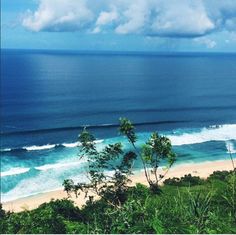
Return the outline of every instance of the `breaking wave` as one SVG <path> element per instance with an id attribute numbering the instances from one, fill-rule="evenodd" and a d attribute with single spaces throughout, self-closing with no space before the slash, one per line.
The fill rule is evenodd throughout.
<path id="1" fill-rule="evenodd" d="M 85 159 L 81 159 L 81 160 L 73 162 L 64 162 L 52 164 L 48 164 L 36 167 L 33 167 L 36 169 L 42 171 L 46 171 L 48 170 L 61 168 L 66 167 L 76 166 L 81 165 L 81 164 L 86 162 L 86 160 Z"/>
<path id="2" fill-rule="evenodd" d="M 21 167 L 23 168 L 19 167 L 14 167 L 16 168 L 13 168 L 7 171 L 1 172 L 1 177 L 11 176 L 14 175 L 22 174 L 27 172 L 31 169 L 29 168 L 25 168 Z"/>
<path id="3" fill-rule="evenodd" d="M 72 142 L 74 143 L 69 143 L 55 144 L 51 144 L 41 145 L 25 146 L 21 148 L 9 148 L 1 149 L 0 152 L 4 152 L 19 151 L 38 151 L 47 150 L 59 147 L 63 147 L 70 148 L 79 147 L 81 144 L 78 142 Z M 100 140 L 95 140 L 94 142 L 95 144 L 99 144 L 103 142 L 104 140 L 102 139 Z"/>
<path id="4" fill-rule="evenodd" d="M 236 140 L 236 124 L 226 124 L 228 125 L 215 126 L 211 126 L 207 128 L 203 128 L 198 131 L 194 131 L 189 133 L 183 133 L 176 135 L 168 135 L 168 137 L 171 141 L 173 145 L 177 146 L 190 144 L 194 144 L 206 142 L 211 141 L 223 141 Z"/>

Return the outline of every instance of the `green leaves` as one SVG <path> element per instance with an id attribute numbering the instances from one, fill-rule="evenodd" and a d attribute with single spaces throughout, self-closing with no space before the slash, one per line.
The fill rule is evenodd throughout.
<path id="1" fill-rule="evenodd" d="M 64 183 L 62 184 L 64 188 L 64 192 L 65 190 L 67 192 L 68 196 L 70 196 L 70 192 L 73 191 L 74 185 L 74 181 L 70 179 L 66 179 L 62 182 Z"/>
<path id="2" fill-rule="evenodd" d="M 81 143 L 81 146 L 80 153 L 89 154 L 91 155 L 96 154 L 96 150 L 94 140 L 95 142 L 95 137 L 84 128 L 82 132 L 81 133 L 78 138 L 80 143 Z"/>
<path id="3" fill-rule="evenodd" d="M 133 151 L 125 152 L 123 151 L 121 143 L 107 144 L 102 150 L 98 151 L 96 147 L 95 141 L 95 137 L 84 128 L 82 132 L 79 136 L 79 140 L 81 144 L 79 150 L 80 158 L 85 156 L 88 160 L 88 169 L 87 173 L 90 180 L 90 182 L 86 184 L 82 183 L 76 184 L 70 180 L 65 180 L 63 184 L 65 190 L 68 194 L 73 192 L 77 195 L 81 191 L 86 192 L 86 196 L 90 197 L 89 196 L 89 192 L 90 190 L 96 193 L 97 195 L 113 205 L 114 206 L 118 206 L 124 200 L 126 191 L 128 187 L 127 184 L 130 182 L 129 178 L 132 172 L 133 163 L 137 156 Z M 122 119 L 121 123 L 120 131 L 126 134 L 132 144 L 136 141 L 136 137 L 133 126 L 130 121 L 126 119 Z"/>
<path id="4" fill-rule="evenodd" d="M 134 162 L 137 158 L 137 154 L 131 151 L 130 151 L 126 153 L 125 153 L 121 162 L 120 167 L 119 165 L 119 170 L 122 172 L 127 172 L 127 174 L 130 169 L 131 171 Z M 131 175 L 131 172 L 130 173 Z"/>
<path id="5" fill-rule="evenodd" d="M 158 133 L 154 132 L 155 133 L 152 133 L 150 138 L 148 142 L 147 143 L 152 149 L 154 154 L 158 155 L 159 158 L 162 159 L 166 158 L 168 155 L 172 154 L 172 148 L 170 140 L 166 137 L 162 136 L 159 136 Z"/>
<path id="6" fill-rule="evenodd" d="M 120 120 L 120 125 L 119 130 L 121 134 L 125 135 L 132 144 L 136 143 L 137 137 L 134 131 L 134 127 L 131 122 L 131 121 L 126 118 L 122 118 L 118 119 Z"/>
<path id="7" fill-rule="evenodd" d="M 104 234 L 153 234 L 157 233 L 172 234 L 206 233 L 223 234 L 236 234 L 235 218 L 232 213 L 232 204 L 227 195 L 234 199 L 234 176 L 230 171 L 227 178 L 221 179 L 201 180 L 203 181 L 198 183 L 180 187 L 167 185 L 161 186 L 162 194 L 156 195 L 146 186 L 139 184 L 133 187 L 129 187 L 125 192 L 121 190 L 114 192 L 114 189 L 125 189 L 119 185 L 127 183 L 125 176 L 121 171 L 116 171 L 113 176 L 113 183 L 105 185 L 99 189 L 103 190 L 104 196 L 108 201 L 101 198 L 95 201 L 91 200 L 83 207 L 80 209 L 74 205 L 72 201 L 67 199 L 53 201 L 46 203 L 31 211 L 26 211 L 18 213 L 10 213 L 2 210 L 2 216 L 0 222 L 0 230 L 2 234 L 43 234 L 76 233 L 86 233 L 91 234 L 95 233 Z M 127 153 L 126 158 L 127 162 L 135 156 L 132 153 Z M 118 198 L 121 203 L 114 206 L 111 202 L 116 202 Z M 73 185 L 74 181 L 67 181 L 68 185 Z M 87 190 L 85 189 L 90 186 L 84 185 L 82 190 Z M 189 179 L 189 176 L 184 177 Z"/>
<path id="8" fill-rule="evenodd" d="M 152 133 L 149 139 L 143 146 L 140 151 L 138 147 L 135 144 L 137 140 L 137 137 L 134 131 L 134 127 L 129 120 L 125 118 L 120 118 L 120 127 L 119 129 L 120 133 L 126 136 L 132 145 L 136 153 L 140 158 L 142 162 L 146 178 L 150 186 L 155 192 L 159 192 L 158 186 L 158 182 L 165 177 L 169 169 L 174 163 L 176 159 L 176 156 L 172 149 L 172 146 L 170 141 L 167 137 L 158 135 L 156 132 Z M 162 174 L 158 174 L 158 169 L 162 160 L 166 160 L 167 164 L 166 168 L 168 169 Z M 151 176 L 154 175 L 154 177 Z"/>
<path id="9" fill-rule="evenodd" d="M 85 191 L 87 197 L 90 189 L 96 192 L 96 194 L 115 206 L 119 205 L 122 203 L 125 193 L 128 188 L 127 184 L 129 183 L 134 161 L 139 157 L 142 162 L 146 178 L 149 185 L 153 192 L 158 193 L 160 192 L 158 182 L 163 179 L 169 168 L 171 167 L 175 160 L 175 155 L 172 149 L 170 140 L 166 137 L 158 135 L 156 132 L 152 133 L 148 141 L 143 146 L 141 149 L 136 145 L 137 138 L 134 127 L 130 120 L 121 117 L 120 122 L 119 132 L 127 137 L 128 140 L 131 144 L 132 151 L 124 152 L 121 143 L 107 144 L 102 150 L 98 151 L 95 142 L 95 137 L 84 128 L 84 129 L 79 136 L 79 140 L 81 144 L 79 148 L 81 158 L 82 157 L 86 156 L 88 160 L 88 177 L 91 181 L 87 184 L 83 183 L 75 184 L 70 180 L 65 180 L 63 185 L 68 194 L 73 191 L 77 195 L 81 191 Z M 161 160 L 167 160 L 167 168 L 166 173 L 162 174 L 158 173 L 158 170 Z"/>
<path id="10" fill-rule="evenodd" d="M 164 178 L 167 173 L 169 169 L 173 164 L 175 162 L 176 156 L 172 149 L 172 146 L 170 141 L 167 137 L 158 135 L 159 134 L 155 132 L 153 133 L 152 133 L 149 139 L 143 147 L 142 146 L 141 153 L 141 157 L 143 162 L 147 180 L 151 188 L 156 192 L 161 192 L 158 188 L 158 182 Z M 163 174 L 158 174 L 158 169 L 160 165 L 161 161 L 165 160 L 163 159 L 167 160 L 167 164 L 165 173 Z M 151 176 L 154 175 L 154 177 Z"/>
<path id="11" fill-rule="evenodd" d="M 153 156 L 153 151 L 152 147 L 146 144 L 147 145 L 143 145 L 141 154 L 142 156 L 142 160 L 143 158 L 144 162 L 148 164 L 152 162 Z"/>
<path id="12" fill-rule="evenodd" d="M 133 146 L 135 151 L 142 161 L 145 174 L 148 183 L 149 183 L 150 187 L 154 189 L 158 192 L 158 182 L 165 177 L 169 169 L 174 163 L 176 159 L 176 156 L 172 149 L 172 146 L 170 141 L 167 137 L 158 135 L 156 132 L 152 133 L 148 141 L 143 146 L 140 151 L 136 145 L 137 137 L 134 131 L 134 127 L 129 120 L 125 118 L 120 118 L 120 133 L 126 136 Z M 157 169 L 159 168 L 160 163 L 163 159 L 167 160 L 167 168 L 166 172 L 162 175 L 157 173 Z M 155 175 L 153 179 L 151 175 Z"/>

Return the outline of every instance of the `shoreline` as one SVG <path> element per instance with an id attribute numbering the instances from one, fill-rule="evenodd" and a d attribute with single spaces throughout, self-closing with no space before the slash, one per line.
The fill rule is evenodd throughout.
<path id="1" fill-rule="evenodd" d="M 216 161 L 211 161 L 196 163 L 177 164 L 176 166 L 174 165 L 169 171 L 165 179 L 170 178 L 177 177 L 181 177 L 186 174 L 190 174 L 194 176 L 198 176 L 202 178 L 206 178 L 215 171 L 232 170 L 233 168 L 231 160 L 218 160 Z M 2 203 L 3 209 L 7 211 L 16 212 L 27 210 L 31 210 L 36 208 L 40 205 L 46 202 L 50 202 L 52 198 L 53 199 L 59 199 L 68 198 L 67 193 L 62 190 L 58 190 L 42 193 L 41 193 L 26 197 Z M 140 171 L 135 171 L 135 174 L 131 178 L 132 182 L 131 185 L 135 185 L 137 183 L 141 183 L 147 185 L 146 179 L 142 170 Z M 85 204 L 84 194 L 80 194 L 76 199 L 73 194 L 70 199 L 74 201 L 76 205 L 80 207 Z"/>

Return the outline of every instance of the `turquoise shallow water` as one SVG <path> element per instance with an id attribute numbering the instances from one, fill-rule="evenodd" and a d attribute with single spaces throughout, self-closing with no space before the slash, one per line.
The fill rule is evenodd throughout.
<path id="1" fill-rule="evenodd" d="M 236 141 L 236 54 L 146 54 L 125 54 L 97 53 L 83 54 L 75 52 L 45 51 L 2 50 L 1 77 L 1 168 L 1 199 L 5 201 L 61 187 L 62 180 L 69 177 L 82 181 L 86 179 L 83 171 L 86 167 L 86 159 L 82 160 L 78 159 L 77 137 L 83 126 L 87 126 L 90 131 L 96 135 L 98 141 L 97 146 L 101 148 L 108 143 L 121 142 L 128 151 L 128 145 L 123 137 L 117 135 L 118 121 L 119 117 L 127 117 L 133 121 L 139 134 L 139 144 L 145 141 L 151 131 L 157 131 L 169 137 L 178 155 L 177 164 L 186 163 L 227 159 L 229 148 L 235 157 Z M 140 169 L 140 161 L 135 164 L 135 169 Z"/>
<path id="2" fill-rule="evenodd" d="M 63 146 L 46 145 L 44 150 L 42 146 L 34 147 L 29 147 L 28 150 L 17 150 L 11 151 L 5 150 L 2 159 L 2 169 L 1 180 L 2 200 L 5 201 L 39 193 L 40 192 L 50 191 L 61 187 L 63 180 L 70 177 L 76 181 L 87 181 L 85 174 L 87 164 L 86 158 L 80 159 L 78 155 L 79 151 L 79 147 L 74 146 L 78 143 L 74 143 L 68 143 Z M 236 149 L 236 125 L 223 125 L 225 126 L 196 129 L 185 129 L 168 132 L 162 132 L 172 140 L 173 148 L 177 155 L 177 164 L 195 163 L 207 161 L 213 161 L 229 159 L 229 149 L 235 157 Z M 102 149 L 105 145 L 117 142 L 121 142 L 125 151 L 130 150 L 130 145 L 124 137 L 121 136 L 97 141 L 97 148 Z M 150 133 L 139 133 L 137 145 L 139 146 L 146 141 Z M 141 162 L 137 160 L 134 167 L 134 171 L 141 169 Z"/>

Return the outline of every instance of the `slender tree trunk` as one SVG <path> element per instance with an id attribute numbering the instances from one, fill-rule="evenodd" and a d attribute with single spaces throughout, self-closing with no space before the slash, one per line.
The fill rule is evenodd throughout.
<path id="1" fill-rule="evenodd" d="M 140 153 L 133 142 L 130 141 L 133 147 L 140 158 L 142 162 L 145 174 L 145 176 L 150 186 L 151 183 L 150 176 L 150 174 L 149 176 L 148 171 L 145 163 Z"/>

